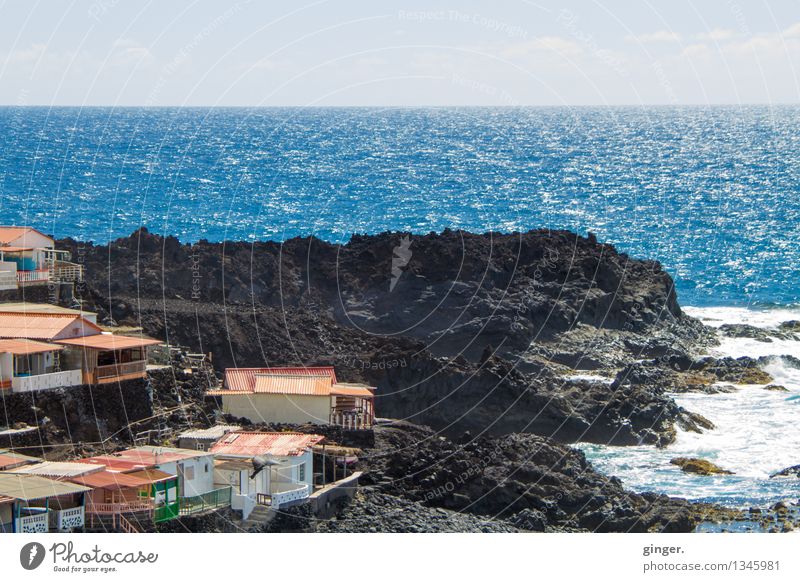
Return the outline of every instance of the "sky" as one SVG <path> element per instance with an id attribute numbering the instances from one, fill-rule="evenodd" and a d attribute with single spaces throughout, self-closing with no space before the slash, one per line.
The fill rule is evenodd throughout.
<path id="1" fill-rule="evenodd" d="M 800 0 L 704 0 L 584 1 L 514 0 L 470 1 L 242 0 L 236 1 L 0 0 L 0 104 L 15 106 L 287 106 L 608 105 L 797 103 L 800 98 Z"/>

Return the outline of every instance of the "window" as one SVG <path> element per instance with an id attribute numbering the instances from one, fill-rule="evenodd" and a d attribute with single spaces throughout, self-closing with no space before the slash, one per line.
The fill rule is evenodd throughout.
<path id="1" fill-rule="evenodd" d="M 298 470 L 298 481 L 302 482 L 305 481 L 305 473 L 306 465 L 307 464 L 303 463 L 299 465 Z"/>
<path id="2" fill-rule="evenodd" d="M 192 466 L 185 466 L 184 469 L 184 478 L 187 480 L 193 480 L 194 478 L 194 467 Z"/>
<path id="3" fill-rule="evenodd" d="M 205 447 L 204 443 L 200 442 L 196 443 L 196 450 L 201 451 L 205 451 Z"/>

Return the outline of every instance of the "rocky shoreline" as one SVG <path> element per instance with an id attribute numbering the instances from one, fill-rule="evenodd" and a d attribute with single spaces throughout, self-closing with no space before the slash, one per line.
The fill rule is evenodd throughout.
<path id="1" fill-rule="evenodd" d="M 89 277 L 77 294 L 86 309 L 97 311 L 102 321 L 132 327 L 195 351 L 212 352 L 217 370 L 230 366 L 335 365 L 339 379 L 376 385 L 378 415 L 402 421 L 377 429 L 374 448 L 364 451 L 365 490 L 343 521 L 371 523 L 369 509 L 414 503 L 516 529 L 555 531 L 691 531 L 703 519 L 734 518 L 726 510 L 656 495 L 630 493 L 615 478 L 599 475 L 569 443 L 666 446 L 674 441 L 677 428 L 700 432 L 715 429 L 712 422 L 675 404 L 671 392 L 716 390 L 721 382 L 772 382 L 754 358 L 712 358 L 705 353 L 718 342 L 716 333 L 680 310 L 672 279 L 657 262 L 634 259 L 595 239 L 564 231 L 480 235 L 457 231 L 415 237 L 402 232 L 358 237 L 341 246 L 311 238 L 291 239 L 284 243 L 202 242 L 190 245 L 141 230 L 107 245 L 60 240 L 84 266 Z M 204 403 L 195 423 L 212 422 L 215 412 Z M 441 518 L 431 515 L 431 528 L 441 528 Z M 414 524 L 397 525 L 398 531 L 414 531 Z M 725 334 L 756 333 L 731 327 Z M 341 531 L 329 524 L 319 531 Z M 795 334 L 789 325 L 780 333 Z"/>

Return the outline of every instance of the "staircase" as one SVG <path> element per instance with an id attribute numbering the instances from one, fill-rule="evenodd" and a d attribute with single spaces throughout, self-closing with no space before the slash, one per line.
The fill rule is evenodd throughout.
<path id="1" fill-rule="evenodd" d="M 242 520 L 240 524 L 241 529 L 248 531 L 261 531 L 276 517 L 276 511 L 266 505 L 257 504 L 249 515 L 247 519 Z"/>

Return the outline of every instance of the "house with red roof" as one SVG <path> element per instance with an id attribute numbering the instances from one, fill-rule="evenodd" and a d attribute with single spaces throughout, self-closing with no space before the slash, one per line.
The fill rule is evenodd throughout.
<path id="1" fill-rule="evenodd" d="M 374 387 L 361 384 L 339 383 L 333 367 L 299 367 L 295 368 L 230 368 L 225 370 L 225 380 L 223 389 L 209 391 L 209 395 L 221 398 L 221 407 L 226 413 L 260 423 L 313 424 L 332 424 L 351 429 L 368 429 L 374 424 Z"/>
<path id="2" fill-rule="evenodd" d="M 313 446 L 324 441 L 324 436 L 292 432 L 259 432 L 236 430 L 223 435 L 209 450 L 215 456 L 214 479 L 217 487 L 230 486 L 232 490 L 232 507 L 243 511 L 243 517 L 247 517 L 255 504 L 269 505 L 273 507 L 284 507 L 301 502 L 313 492 Z"/>
<path id="3" fill-rule="evenodd" d="M 79 311 L 52 306 L 25 303 L 12 305 L 7 309 L 0 303 L 0 389 L 24 392 L 88 384 L 102 384 L 144 377 L 147 369 L 148 347 L 162 342 L 148 338 L 109 334 Z"/>

